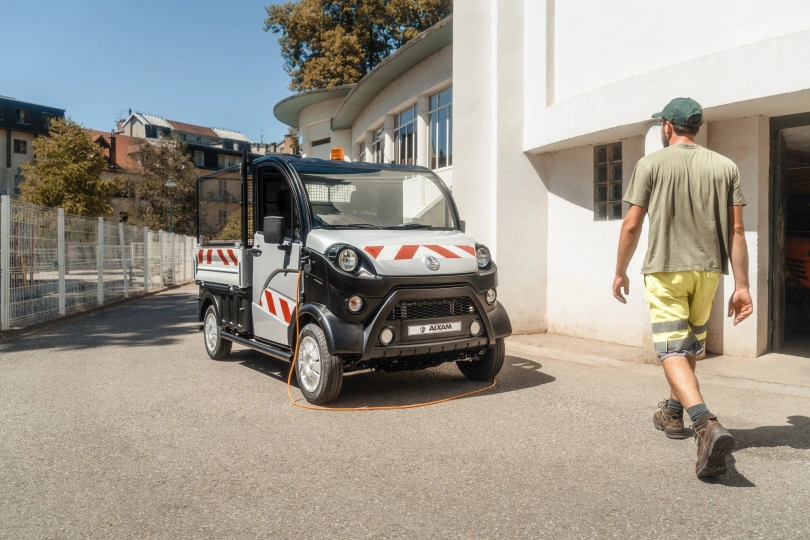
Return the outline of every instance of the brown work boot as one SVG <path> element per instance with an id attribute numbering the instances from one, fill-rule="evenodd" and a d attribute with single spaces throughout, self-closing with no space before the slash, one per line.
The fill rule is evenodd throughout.
<path id="1" fill-rule="evenodd" d="M 696 473 L 698 477 L 718 476 L 726 473 L 726 457 L 732 452 L 735 441 L 731 433 L 722 426 L 715 417 L 709 413 L 704 415 L 692 425 L 697 439 L 697 452 Z"/>
<path id="2" fill-rule="evenodd" d="M 653 422 L 656 429 L 664 431 L 667 437 L 671 439 L 683 439 L 687 437 L 687 432 L 684 427 L 683 416 L 683 410 L 677 412 L 668 408 L 668 400 L 664 399 L 659 405 L 659 410 L 653 415 Z"/>

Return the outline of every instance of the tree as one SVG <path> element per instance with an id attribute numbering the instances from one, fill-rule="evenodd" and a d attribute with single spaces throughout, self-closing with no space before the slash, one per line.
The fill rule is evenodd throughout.
<path id="1" fill-rule="evenodd" d="M 299 133 L 298 129 L 294 127 L 290 127 L 287 134 L 291 140 L 291 145 L 288 151 L 294 155 L 301 155 L 300 142 Z"/>
<path id="2" fill-rule="evenodd" d="M 110 212 L 112 199 L 120 188 L 116 179 L 104 179 L 100 177 L 107 169 L 107 160 L 103 149 L 92 140 L 88 132 L 78 123 L 69 118 L 55 118 L 50 122 L 49 136 L 37 137 L 33 143 L 35 160 L 21 165 L 24 181 L 21 185 L 22 197 L 25 201 L 53 208 L 62 207 L 66 213 L 94 217 L 102 216 Z"/>
<path id="3" fill-rule="evenodd" d="M 265 31 L 281 34 L 279 41 L 286 71 L 293 77 L 289 88 L 294 91 L 332 87 L 357 82 L 382 60 L 411 39 L 452 12 L 452 0 L 299 0 L 266 7 Z"/>
<path id="4" fill-rule="evenodd" d="M 133 153 L 133 157 L 139 162 L 141 168 L 131 174 L 136 194 L 135 222 L 156 229 L 169 230 L 169 202 L 171 197 L 172 203 L 173 231 L 176 233 L 194 235 L 196 228 L 196 171 L 187 150 L 186 144 L 173 137 L 168 137 L 155 144 L 150 144 L 144 139 Z M 178 185 L 172 189 L 164 186 L 170 177 Z"/>

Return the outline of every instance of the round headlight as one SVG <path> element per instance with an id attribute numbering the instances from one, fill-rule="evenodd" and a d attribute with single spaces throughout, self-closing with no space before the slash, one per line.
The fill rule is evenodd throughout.
<path id="1" fill-rule="evenodd" d="M 364 301 L 363 301 L 362 297 L 356 295 L 349 298 L 348 303 L 348 308 L 351 312 L 355 313 L 359 313 L 363 309 L 364 305 Z"/>
<path id="2" fill-rule="evenodd" d="M 482 329 L 481 323 L 477 320 L 473 320 L 470 324 L 469 328 L 471 336 L 475 336 L 479 335 Z"/>
<path id="3" fill-rule="evenodd" d="M 379 337 L 381 344 L 385 346 L 390 345 L 393 341 L 395 336 L 394 331 L 391 327 L 386 327 L 382 329 Z"/>
<path id="4" fill-rule="evenodd" d="M 351 273 L 355 271 L 358 267 L 358 256 L 355 250 L 351 248 L 345 248 L 338 253 L 337 258 L 337 264 L 343 271 Z"/>
<path id="5" fill-rule="evenodd" d="M 476 250 L 477 263 L 479 268 L 485 268 L 490 265 L 491 260 L 491 256 L 489 250 L 484 246 L 479 245 Z"/>
<path id="6" fill-rule="evenodd" d="M 494 303 L 497 298 L 497 294 L 496 289 L 492 288 L 487 291 L 486 296 L 486 303 L 490 305 Z"/>

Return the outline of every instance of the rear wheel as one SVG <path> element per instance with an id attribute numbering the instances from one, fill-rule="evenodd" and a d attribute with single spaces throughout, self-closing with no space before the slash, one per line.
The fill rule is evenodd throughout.
<path id="1" fill-rule="evenodd" d="M 298 343 L 298 354 L 295 368 L 298 385 L 306 400 L 315 405 L 323 405 L 337 398 L 341 390 L 343 377 L 343 365 L 341 359 L 329 353 L 323 330 L 317 324 L 308 324 L 300 331 Z"/>
<path id="2" fill-rule="evenodd" d="M 204 318 L 204 338 L 206 350 L 210 357 L 215 360 L 223 360 L 230 354 L 232 347 L 232 342 L 222 338 L 216 306 L 212 304 L 207 308 Z"/>
<path id="3" fill-rule="evenodd" d="M 467 377 L 473 380 L 482 381 L 488 381 L 493 379 L 500 371 L 503 365 L 505 357 L 505 344 L 504 339 L 500 338 L 495 340 L 495 344 L 486 350 L 480 360 L 464 361 L 458 361 L 457 365 L 460 371 Z"/>

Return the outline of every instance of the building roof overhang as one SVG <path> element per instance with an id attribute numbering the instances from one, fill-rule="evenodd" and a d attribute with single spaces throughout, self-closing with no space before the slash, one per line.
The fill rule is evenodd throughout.
<path id="1" fill-rule="evenodd" d="M 308 90 L 286 98 L 276 104 L 273 111 L 275 117 L 280 121 L 287 125 L 295 128 L 299 128 L 299 116 L 302 110 L 314 104 L 333 99 L 342 98 L 349 94 L 355 84 L 350 84 L 328 88 Z"/>
<path id="2" fill-rule="evenodd" d="M 453 16 L 449 15 L 405 44 L 378 64 L 357 83 L 341 104 L 332 122 L 332 130 L 350 129 L 358 115 L 379 92 L 396 79 L 416 65 L 452 43 L 453 37 Z"/>

